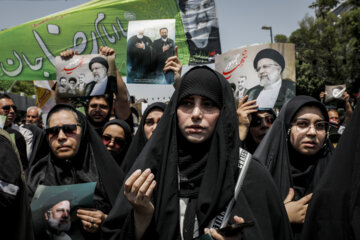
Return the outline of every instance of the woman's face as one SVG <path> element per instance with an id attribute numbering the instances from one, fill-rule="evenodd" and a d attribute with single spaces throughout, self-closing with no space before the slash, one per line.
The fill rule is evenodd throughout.
<path id="1" fill-rule="evenodd" d="M 163 114 L 163 111 L 155 108 L 148 114 L 145 120 L 144 129 L 145 135 L 147 140 L 150 138 L 157 125 L 161 118 Z"/>
<path id="2" fill-rule="evenodd" d="M 178 125 L 179 129 L 182 134 L 189 142 L 194 143 L 201 143 L 208 139 L 212 136 L 214 130 L 220 113 L 220 109 L 208 98 L 197 95 L 193 95 L 183 99 L 180 103 L 177 109 Z"/>
<path id="3" fill-rule="evenodd" d="M 81 127 L 76 125 L 78 124 L 76 120 L 75 113 L 67 110 L 62 110 L 52 114 L 49 120 L 49 128 L 57 127 L 61 127 L 58 132 L 56 131 L 51 131 L 48 133 L 48 137 L 51 149 L 53 153 L 57 158 L 67 160 L 65 159 L 70 159 L 76 155 L 79 149 L 81 141 Z"/>
<path id="4" fill-rule="evenodd" d="M 123 128 L 117 124 L 111 124 L 106 127 L 102 135 L 102 140 L 108 151 L 115 157 L 119 156 L 120 154 L 124 149 L 126 142 L 125 138 L 125 134 Z"/>
<path id="5" fill-rule="evenodd" d="M 323 147 L 326 137 L 326 133 L 328 128 L 328 124 L 325 120 L 325 118 L 319 108 L 312 106 L 305 106 L 300 109 L 293 119 L 291 129 L 290 138 L 290 142 L 295 150 L 300 153 L 304 155 L 309 156 L 316 154 Z"/>

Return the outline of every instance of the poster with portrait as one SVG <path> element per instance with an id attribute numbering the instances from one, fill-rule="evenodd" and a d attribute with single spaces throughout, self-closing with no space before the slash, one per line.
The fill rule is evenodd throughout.
<path id="1" fill-rule="evenodd" d="M 325 85 L 325 101 L 326 103 L 330 102 L 334 100 L 344 100 L 344 94 L 346 90 L 346 85 L 344 84 L 340 84 L 342 85 Z"/>
<path id="2" fill-rule="evenodd" d="M 127 39 L 127 83 L 148 84 L 173 84 L 174 80 L 173 73 L 171 70 L 164 74 L 163 70 L 166 60 L 170 57 L 174 55 L 175 47 L 175 19 L 162 19 L 160 20 L 149 20 L 129 21 Z"/>
<path id="3" fill-rule="evenodd" d="M 260 108 L 273 108 L 277 110 L 281 109 L 282 105 L 290 99 L 295 96 L 296 86 L 295 63 L 295 45 L 290 43 L 275 43 L 271 44 L 246 46 L 231 50 L 216 57 L 215 64 L 215 69 L 221 73 L 234 87 L 234 95 L 237 101 L 248 95 L 248 99 L 252 100 L 256 99 Z"/>
<path id="4" fill-rule="evenodd" d="M 79 208 L 93 208 L 93 198 L 96 182 L 91 182 L 89 183 L 75 184 L 71 185 L 49 186 L 39 185 L 36 190 L 31 203 L 31 207 L 34 229 L 36 239 L 66 239 L 79 240 L 85 239 L 82 233 L 83 227 L 81 222 L 76 213 Z"/>
<path id="5" fill-rule="evenodd" d="M 218 21 L 216 13 L 215 0 L 178 0 L 178 3 L 185 32 L 189 48 L 190 56 L 189 65 L 202 64 L 214 63 L 215 57 L 221 53 L 221 49 L 219 31 Z"/>
<path id="6" fill-rule="evenodd" d="M 59 56 L 55 57 L 56 71 L 56 90 L 59 97 L 63 98 L 67 97 L 92 96 L 102 95 L 106 93 L 117 92 L 116 81 L 116 77 L 115 56 L 105 56 L 97 54 L 90 54 L 88 55 L 75 55 L 69 59 L 65 59 Z"/>

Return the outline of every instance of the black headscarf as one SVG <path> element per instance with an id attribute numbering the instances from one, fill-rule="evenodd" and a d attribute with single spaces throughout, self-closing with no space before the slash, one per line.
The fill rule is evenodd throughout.
<path id="1" fill-rule="evenodd" d="M 9 239 L 18 239 L 30 240 L 34 239 L 32 224 L 31 212 L 27 192 L 26 184 L 24 175 L 19 155 L 15 145 L 11 141 L 10 135 L 7 134 L 4 130 L 0 129 L 0 157 L 1 161 L 0 176 L 1 185 L 2 185 L 0 192 L 0 208 L 2 216 L 0 220 L 0 224 L 3 236 Z"/>
<path id="2" fill-rule="evenodd" d="M 100 138 L 94 130 L 89 124 L 84 115 L 69 105 L 63 104 L 58 104 L 52 108 L 48 115 L 47 124 L 52 113 L 56 112 L 62 109 L 69 109 L 77 115 L 82 128 L 82 133 L 80 147 L 76 156 L 67 162 L 59 159 L 54 155 L 52 151 L 46 156 L 35 163 L 29 170 L 27 174 L 27 184 L 30 191 L 30 197 L 31 199 L 36 189 L 39 184 L 50 186 L 84 183 L 89 182 L 97 182 L 94 198 L 95 207 L 105 213 L 109 212 L 115 200 L 122 183 L 123 177 L 123 172 L 106 149 Z"/>
<path id="3" fill-rule="evenodd" d="M 214 96 L 222 101 L 215 102 L 220 107 L 220 113 L 212 137 L 204 145 L 207 152 L 201 156 L 206 156 L 206 163 L 202 173 L 195 173 L 201 176 L 201 183 L 197 192 L 197 202 L 195 206 L 196 215 L 199 223 L 200 235 L 213 218 L 223 211 L 233 196 L 236 178 L 238 170 L 237 166 L 239 151 L 238 125 L 234 101 L 230 85 L 222 75 L 207 67 L 202 67 L 194 67 L 183 76 L 165 111 L 157 128 L 130 170 L 128 175 L 132 174 L 136 169 L 143 169 L 150 168 L 154 174 L 157 184 L 152 197 L 155 209 L 152 223 L 144 235 L 144 239 L 176 239 L 180 238 L 178 175 L 179 163 L 183 156 L 195 156 L 197 148 L 196 144 L 184 143 L 177 126 L 177 108 L 180 100 L 180 96 L 185 97 L 195 92 L 189 91 L 186 95 L 181 91 L 183 83 L 187 85 L 188 76 L 197 75 L 193 80 L 201 82 L 216 81 L 215 85 L 220 86 Z M 254 162 L 249 169 L 248 177 L 244 186 L 244 191 L 240 193 L 233 213 L 256 222 L 255 226 L 246 233 L 250 239 L 288 239 L 289 228 L 286 213 L 269 175 L 258 162 Z M 134 228 L 130 205 L 124 196 L 121 189 L 116 203 L 102 227 L 106 239 L 134 239 Z M 196 93 L 198 95 L 207 96 L 208 92 Z M 192 170 L 185 166 L 183 170 Z M 264 188 L 259 190 L 261 184 Z M 180 175 L 187 173 L 183 171 Z"/>
<path id="4" fill-rule="evenodd" d="M 302 239 L 315 239 L 319 240 L 324 239 L 360 239 L 360 231 L 359 227 L 360 221 L 360 132 L 359 124 L 360 120 L 360 108 L 356 107 L 351 119 L 342 136 L 336 148 L 332 159 L 320 183 L 316 188 L 312 197 L 312 200 L 307 211 L 306 219 L 303 231 Z"/>
<path id="5" fill-rule="evenodd" d="M 121 165 L 131 143 L 132 139 L 132 135 L 130 127 L 126 121 L 118 119 L 113 119 L 105 124 L 102 130 L 102 134 L 108 126 L 111 125 L 115 124 L 120 126 L 123 130 L 125 135 L 125 146 L 124 146 L 122 151 L 119 156 L 115 159 L 119 166 Z"/>
<path id="6" fill-rule="evenodd" d="M 304 163 L 308 166 L 298 166 L 300 161 L 297 157 L 302 157 L 293 150 L 289 141 L 288 130 L 290 129 L 292 120 L 298 111 L 304 106 L 314 106 L 320 109 L 326 121 L 328 121 L 328 117 L 326 109 L 318 100 L 309 96 L 296 96 L 285 105 L 283 107 L 278 117 L 258 147 L 254 154 L 254 158 L 257 159 L 264 164 L 269 170 L 280 192 L 282 199 L 285 199 L 291 186 L 295 191 L 295 200 L 299 199 L 305 195 L 312 192 L 314 186 L 316 186 L 319 180 L 322 175 L 329 160 L 332 149 L 330 142 L 327 138 L 326 140 L 326 146 L 321 149 L 319 153 L 312 157 L 307 157 L 308 161 Z"/>
<path id="7" fill-rule="evenodd" d="M 142 115 L 142 117 L 138 128 L 132 142 L 122 163 L 121 167 L 125 174 L 128 173 L 128 172 L 145 145 L 147 141 L 146 135 L 144 129 L 145 121 L 149 113 L 155 109 L 158 109 L 164 111 L 167 105 L 165 103 L 161 102 L 154 102 L 147 107 Z"/>
<path id="8" fill-rule="evenodd" d="M 22 127 L 29 129 L 33 134 L 33 141 L 32 152 L 29 161 L 29 166 L 31 166 L 38 160 L 42 158 L 47 155 L 50 151 L 49 146 L 47 140 L 45 131 L 34 124 L 26 124 Z"/>

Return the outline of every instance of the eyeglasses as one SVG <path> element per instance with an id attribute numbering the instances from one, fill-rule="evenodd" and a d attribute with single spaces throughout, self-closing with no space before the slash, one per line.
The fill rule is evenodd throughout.
<path id="1" fill-rule="evenodd" d="M 65 135 L 75 134 L 77 129 L 77 126 L 82 126 L 79 124 L 65 124 L 62 126 L 57 126 L 45 129 L 46 132 L 49 137 L 51 138 L 58 135 L 61 129 Z"/>
<path id="2" fill-rule="evenodd" d="M 17 110 L 17 107 L 14 105 L 6 105 L 1 108 L 5 111 L 10 111 L 10 107 L 11 108 L 15 111 Z"/>
<path id="3" fill-rule="evenodd" d="M 114 140 L 114 144 L 115 148 L 121 148 L 126 145 L 124 144 L 126 143 L 124 139 L 118 137 L 114 137 L 107 135 L 102 135 L 102 138 L 103 144 L 107 146 L 112 140 L 113 138 Z"/>
<path id="4" fill-rule="evenodd" d="M 294 123 L 293 121 L 292 126 L 296 126 L 299 131 L 308 131 L 312 125 L 313 125 L 316 131 L 318 132 L 327 131 L 328 127 L 329 127 L 329 123 L 325 121 L 320 121 L 313 123 L 309 122 L 311 121 L 307 119 L 297 119 Z"/>
<path id="5" fill-rule="evenodd" d="M 265 120 L 265 122 L 268 126 L 272 126 L 273 122 L 275 121 L 275 117 L 272 115 L 267 115 L 264 117 L 260 117 L 256 115 L 255 116 L 251 121 L 250 127 L 256 127 L 260 126 L 263 120 Z"/>

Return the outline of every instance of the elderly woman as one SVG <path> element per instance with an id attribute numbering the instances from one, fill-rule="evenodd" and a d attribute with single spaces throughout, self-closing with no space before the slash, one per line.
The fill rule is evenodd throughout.
<path id="1" fill-rule="evenodd" d="M 300 237 L 302 226 L 305 220 L 307 207 L 312 195 L 313 190 L 318 184 L 322 176 L 329 161 L 333 149 L 331 144 L 327 137 L 328 125 L 328 116 L 326 108 L 317 100 L 309 96 L 296 96 L 284 105 L 278 117 L 254 154 L 254 158 L 264 163 L 269 170 L 282 196 L 296 239 Z"/>
<path id="2" fill-rule="evenodd" d="M 123 178 L 123 172 L 113 159 L 110 154 L 105 148 L 97 134 L 90 126 L 84 115 L 79 112 L 71 106 L 63 104 L 59 104 L 52 108 L 47 117 L 46 130 L 48 143 L 51 151 L 48 155 L 37 161 L 29 170 L 27 176 L 27 183 L 31 198 L 39 185 L 55 186 L 60 185 L 76 184 L 90 182 L 97 182 L 94 197 L 94 209 L 77 209 L 77 216 L 81 221 L 83 229 L 82 234 L 85 239 L 97 239 L 100 237 L 99 230 L 100 226 L 111 209 L 121 185 Z"/>
<path id="3" fill-rule="evenodd" d="M 115 119 L 106 123 L 103 128 L 101 137 L 103 142 L 107 149 L 111 154 L 118 164 L 119 166 L 121 165 L 130 145 L 132 140 L 132 136 L 130 126 L 124 121 L 119 119 Z"/>
<path id="4" fill-rule="evenodd" d="M 211 221 L 225 210 L 234 195 L 235 182 L 238 175 L 239 139 L 237 128 L 238 124 L 236 114 L 234 101 L 229 83 L 218 73 L 207 67 L 195 67 L 186 73 L 180 82 L 155 131 L 132 167 L 123 189 L 119 194 L 116 204 L 110 213 L 102 228 L 107 239 L 194 239 L 208 232 L 214 239 L 225 239 L 214 229 L 204 229 L 212 226 Z M 291 239 L 289 226 L 285 210 L 275 186 L 267 172 L 257 161 L 252 161 L 249 166 L 242 189 L 236 199 L 236 203 L 232 209 L 229 223 L 248 221 L 253 221 L 254 225 L 244 229 L 243 233 L 247 239 Z"/>

